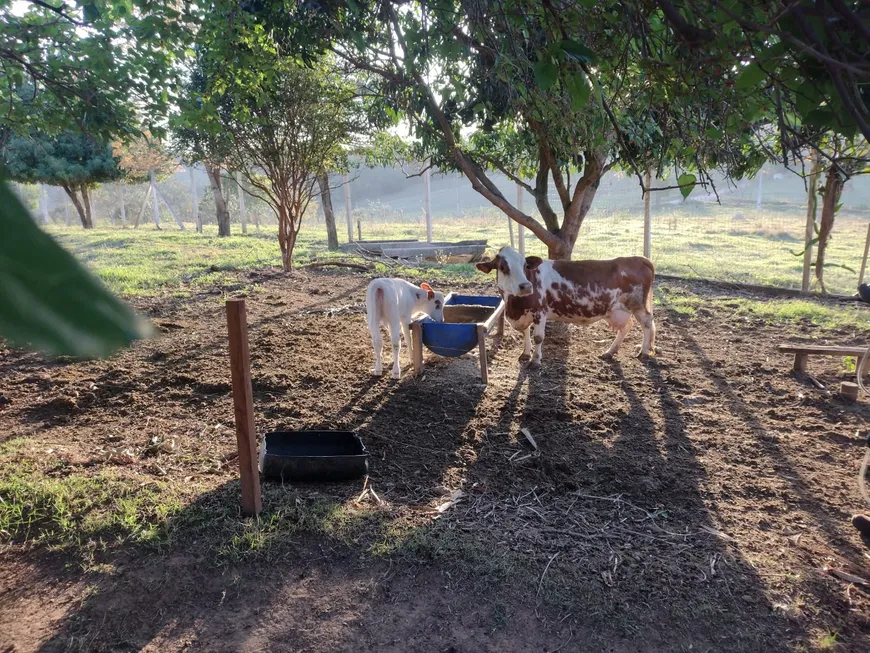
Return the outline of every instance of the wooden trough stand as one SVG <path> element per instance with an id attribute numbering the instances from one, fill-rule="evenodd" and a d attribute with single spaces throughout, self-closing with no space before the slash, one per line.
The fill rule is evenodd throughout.
<path id="1" fill-rule="evenodd" d="M 451 293 L 445 298 L 444 311 L 444 321 L 439 323 L 426 316 L 419 317 L 411 323 L 413 345 L 413 362 L 415 375 L 420 375 L 423 367 L 423 345 L 438 355 L 449 357 L 457 357 L 467 353 L 477 346 L 479 353 L 481 379 L 484 384 L 488 383 L 488 368 L 485 339 L 490 332 L 494 324 L 497 324 L 497 334 L 500 339 L 504 335 L 504 301 L 499 297 L 459 295 Z"/>
<path id="2" fill-rule="evenodd" d="M 794 355 L 793 371 L 801 373 L 806 373 L 807 369 L 807 363 L 809 355 L 821 355 L 843 357 L 853 356 L 859 359 L 866 353 L 867 347 L 838 346 L 816 345 L 788 345 L 784 344 L 778 346 L 778 351 L 782 353 L 790 353 Z"/>

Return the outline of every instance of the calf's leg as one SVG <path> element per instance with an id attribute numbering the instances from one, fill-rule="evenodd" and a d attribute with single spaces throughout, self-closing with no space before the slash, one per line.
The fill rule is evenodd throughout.
<path id="1" fill-rule="evenodd" d="M 650 355 L 654 355 L 655 327 L 653 316 L 651 312 L 645 309 L 635 312 L 635 316 L 643 329 L 643 342 L 638 355 L 641 358 L 645 358 Z"/>
<path id="2" fill-rule="evenodd" d="M 372 373 L 376 376 L 380 376 L 382 373 L 382 359 L 383 339 L 379 322 L 369 322 L 369 327 L 374 353 L 375 361 Z"/>
<path id="3" fill-rule="evenodd" d="M 391 375 L 393 379 L 399 379 L 401 376 L 400 362 L 399 362 L 401 346 L 401 335 L 402 327 L 397 317 L 395 320 L 391 321 L 389 327 L 390 339 L 392 347 L 393 359 L 392 371 Z"/>

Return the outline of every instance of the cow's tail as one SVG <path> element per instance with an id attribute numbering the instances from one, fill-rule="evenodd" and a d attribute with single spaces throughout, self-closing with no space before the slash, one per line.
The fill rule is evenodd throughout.
<path id="1" fill-rule="evenodd" d="M 649 259 L 642 257 L 643 262 L 650 272 L 649 285 L 647 289 L 645 301 L 646 309 L 649 313 L 652 313 L 653 307 L 653 291 L 655 272 L 655 266 Z"/>

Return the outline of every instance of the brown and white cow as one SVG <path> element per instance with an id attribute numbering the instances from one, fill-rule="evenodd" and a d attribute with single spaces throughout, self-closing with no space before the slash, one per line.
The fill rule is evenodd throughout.
<path id="1" fill-rule="evenodd" d="M 645 357 L 654 352 L 655 328 L 652 310 L 652 290 L 655 270 L 652 262 L 643 257 L 625 257 L 608 260 L 569 261 L 565 260 L 543 260 L 536 256 L 523 257 L 511 247 L 503 247 L 492 260 L 478 263 L 477 268 L 486 274 L 497 269 L 497 285 L 506 305 L 506 318 L 513 327 L 524 334 L 524 349 L 521 361 L 530 358 L 532 337 L 537 347 L 529 365 L 536 367 L 540 365 L 546 322 L 552 320 L 580 324 L 589 324 L 605 319 L 616 332 L 615 340 L 603 355 L 609 357 L 616 353 L 631 326 L 633 315 L 643 327 L 643 342 L 639 356 Z"/>

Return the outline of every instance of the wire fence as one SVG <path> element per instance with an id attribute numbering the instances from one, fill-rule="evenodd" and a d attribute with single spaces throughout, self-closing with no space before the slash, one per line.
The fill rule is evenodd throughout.
<path id="1" fill-rule="evenodd" d="M 807 193 L 803 179 L 788 170 L 767 167 L 754 179 L 733 184 L 717 183 L 718 196 L 699 187 L 685 201 L 677 190 L 654 192 L 651 197 L 651 256 L 659 272 L 682 276 L 795 288 L 801 286 Z M 347 213 L 342 176 L 331 177 L 332 197 L 341 241 L 346 241 L 351 230 L 354 240 L 426 239 L 425 179 L 421 177 L 408 178 L 401 170 L 362 168 L 347 182 L 351 211 Z M 603 179 L 581 229 L 573 258 L 606 258 L 643 253 L 644 207 L 640 184 L 635 176 L 612 172 Z M 519 245 L 518 226 L 487 202 L 460 174 L 432 174 L 430 185 L 430 199 L 434 241 L 486 240 L 491 251 L 508 244 Z M 829 291 L 853 293 L 857 284 L 870 217 L 870 178 L 859 177 L 847 182 L 826 258 L 825 282 Z M 213 192 L 203 169 L 180 167 L 174 174 L 156 181 L 157 219 L 163 229 L 178 229 L 176 218 L 187 229 L 194 229 L 197 216 L 205 226 L 216 224 Z M 137 184 L 108 183 L 91 190 L 92 213 L 98 226 L 145 227 L 155 224 L 152 192 L 148 182 Z M 222 192 L 227 201 L 234 234 L 244 229 L 274 231 L 276 222 L 271 210 L 262 200 L 240 191 L 236 177 L 224 176 Z M 78 214 L 60 188 L 18 185 L 22 198 L 35 217 L 59 225 L 78 226 Z M 503 176 L 494 176 L 495 183 L 510 201 L 521 201 L 526 212 L 541 219 L 532 197 Z M 325 247 L 325 228 L 319 202 L 313 201 L 302 229 Z M 524 232 L 526 253 L 546 256 L 546 247 L 528 231 Z M 654 180 L 653 187 L 673 185 L 672 180 Z M 551 206 L 561 206 L 552 192 Z"/>

